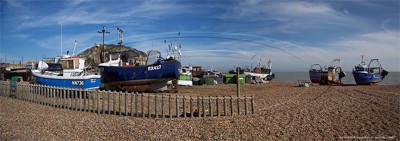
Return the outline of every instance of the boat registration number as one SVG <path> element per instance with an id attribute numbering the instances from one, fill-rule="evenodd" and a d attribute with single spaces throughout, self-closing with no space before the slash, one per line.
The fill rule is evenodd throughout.
<path id="1" fill-rule="evenodd" d="M 148 71 L 159 70 L 161 69 L 161 65 L 157 65 L 155 66 L 150 66 L 148 67 Z"/>
<path id="2" fill-rule="evenodd" d="M 84 85 L 84 81 L 72 81 L 72 85 L 84 86 L 82 85 Z"/>

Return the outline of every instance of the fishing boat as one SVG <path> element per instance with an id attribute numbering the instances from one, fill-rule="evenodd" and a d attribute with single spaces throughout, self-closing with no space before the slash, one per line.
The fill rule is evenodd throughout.
<path id="1" fill-rule="evenodd" d="M 144 65 L 142 62 L 143 58 L 137 50 L 126 50 L 128 51 L 111 52 L 107 53 L 108 62 L 102 63 L 97 66 L 100 68 L 101 78 L 102 84 L 106 90 L 112 90 L 135 91 L 162 91 L 167 89 L 167 82 L 171 80 L 175 80 L 179 78 L 180 75 L 179 70 L 181 66 L 180 62 L 171 57 L 167 59 L 163 59 L 160 52 L 155 50 L 150 50 L 147 55 L 148 57 Z"/>
<path id="2" fill-rule="evenodd" d="M 341 79 L 346 76 L 346 73 L 342 70 L 341 65 L 341 59 L 334 59 L 327 68 L 325 66 L 323 71 L 321 66 L 316 64 L 312 65 L 309 72 L 310 74 L 310 78 L 313 83 L 318 83 L 321 85 L 338 85 L 342 84 Z M 316 66 L 317 66 L 321 67 L 316 69 L 315 69 Z"/>
<path id="3" fill-rule="evenodd" d="M 320 83 L 321 77 L 321 73 L 323 70 L 320 64 L 315 64 L 311 65 L 309 72 L 311 82 L 314 83 Z"/>
<path id="4" fill-rule="evenodd" d="M 59 58 L 55 61 L 57 62 L 47 63 L 43 61 L 39 61 L 37 69 L 31 71 L 34 78 L 34 83 L 44 85 L 51 86 L 68 88 L 85 89 L 95 89 L 99 88 L 100 84 L 100 75 L 93 73 L 88 72 L 87 69 L 89 67 L 85 67 L 85 60 L 76 56 L 65 55 Z"/>
<path id="5" fill-rule="evenodd" d="M 367 85 L 376 84 L 383 80 L 388 73 L 387 71 L 383 69 L 378 59 L 371 59 L 368 65 L 366 65 L 363 59 L 365 55 L 361 55 L 362 59 L 360 64 L 356 66 L 355 67 L 352 72 L 356 83 L 359 85 Z"/>
<path id="6" fill-rule="evenodd" d="M 246 75 L 249 75 L 255 78 L 256 77 L 260 78 L 261 80 L 268 81 L 273 80 L 271 79 L 275 78 L 275 74 L 272 73 L 272 62 L 271 60 L 267 60 L 269 61 L 263 66 L 261 66 L 261 63 L 262 59 L 259 63 L 259 65 L 252 70 L 254 71 L 244 71 L 245 76 Z"/>

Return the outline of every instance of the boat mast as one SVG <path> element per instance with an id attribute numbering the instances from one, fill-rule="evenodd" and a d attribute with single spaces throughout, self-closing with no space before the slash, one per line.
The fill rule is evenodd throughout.
<path id="1" fill-rule="evenodd" d="M 364 58 L 363 60 L 364 56 L 365 55 L 361 55 L 362 58 L 361 63 L 363 65 L 365 65 Z"/>
<path id="2" fill-rule="evenodd" d="M 77 45 L 77 40 L 75 40 L 74 45 L 73 52 L 72 56 L 74 56 L 75 49 Z"/>
<path id="3" fill-rule="evenodd" d="M 178 48 L 178 61 L 181 61 L 181 49 L 180 36 L 180 32 L 178 32 L 178 44 L 177 42 L 178 46 L 177 44 Z"/>
<path id="4" fill-rule="evenodd" d="M 100 62 L 102 63 L 105 61 L 103 60 L 104 54 L 104 38 L 105 34 L 109 34 L 110 32 L 105 30 L 105 26 L 104 25 L 101 31 L 98 31 L 98 33 L 102 33 L 103 38 L 103 42 L 100 55 Z"/>
<path id="5" fill-rule="evenodd" d="M 61 46 L 60 44 L 61 48 L 61 52 L 60 53 L 62 54 L 60 54 L 62 58 L 63 47 L 62 46 L 62 37 L 63 39 L 62 34 L 62 23 L 61 25 Z"/>
<path id="6" fill-rule="evenodd" d="M 117 41 L 118 39 L 118 44 L 120 47 L 120 51 L 122 51 L 122 46 L 123 40 L 122 42 L 123 38 L 123 30 L 122 29 L 118 27 L 117 30 L 118 34 L 118 38 Z"/>

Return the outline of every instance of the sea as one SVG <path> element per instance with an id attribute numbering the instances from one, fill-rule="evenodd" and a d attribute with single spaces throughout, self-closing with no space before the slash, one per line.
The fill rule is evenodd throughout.
<path id="1" fill-rule="evenodd" d="M 293 82 L 298 82 L 298 80 L 301 80 L 310 81 L 309 74 L 308 72 L 274 72 L 275 76 L 275 78 L 273 81 Z M 378 84 L 381 85 L 387 85 L 400 84 L 400 72 L 389 72 L 389 74 Z M 343 79 L 342 77 L 342 83 L 345 84 L 356 84 L 356 83 L 352 74 L 352 72 L 346 72 L 345 71 L 346 75 Z"/>

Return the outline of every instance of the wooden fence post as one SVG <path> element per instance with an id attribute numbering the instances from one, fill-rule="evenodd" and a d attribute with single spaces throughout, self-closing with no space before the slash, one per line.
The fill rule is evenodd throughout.
<path id="1" fill-rule="evenodd" d="M 155 118 L 158 118 L 158 113 L 157 109 L 158 111 L 157 107 L 158 109 L 157 103 L 158 95 L 155 94 L 155 99 L 154 97 L 155 101 L 154 104 L 155 102 L 154 106 L 155 104 Z"/>
<path id="2" fill-rule="evenodd" d="M 245 96 L 244 99 L 245 113 L 246 116 L 247 114 L 248 109 L 247 106 L 247 96 Z"/>
<path id="3" fill-rule="evenodd" d="M 53 107 L 56 108 L 57 108 L 57 88 L 55 87 L 54 86 L 52 91 L 53 91 L 52 97 L 53 95 Z"/>
<path id="4" fill-rule="evenodd" d="M 82 92 L 81 95 L 81 106 L 80 111 L 86 111 L 86 93 L 85 95 L 86 91 L 81 89 L 79 90 Z"/>
<path id="5" fill-rule="evenodd" d="M 42 92 L 42 88 L 40 85 L 38 88 L 38 95 L 39 99 L 38 97 L 39 101 L 39 104 L 42 105 L 42 95 L 41 97 Z"/>
<path id="6" fill-rule="evenodd" d="M 62 105 L 62 88 L 59 88 L 58 91 L 58 95 L 57 99 L 58 97 L 58 102 L 59 108 L 63 108 Z"/>
<path id="7" fill-rule="evenodd" d="M 200 102 L 200 98 L 201 97 L 197 96 L 197 111 L 198 115 L 196 116 L 201 117 L 201 111 Z"/>
<path id="8" fill-rule="evenodd" d="M 127 111 L 127 95 L 128 95 L 126 91 L 124 94 L 124 110 L 125 116 L 128 116 Z"/>
<path id="9" fill-rule="evenodd" d="M 216 98 L 216 106 L 217 116 L 219 117 L 220 116 L 219 107 L 219 100 L 217 96 Z"/>
<path id="10" fill-rule="evenodd" d="M 116 99 L 117 92 L 115 91 L 113 91 L 113 114 L 116 115 L 116 101 L 117 97 Z"/>
<path id="11" fill-rule="evenodd" d="M 120 116 L 121 114 L 121 97 L 122 93 L 120 91 L 118 94 L 118 110 Z"/>
<path id="12" fill-rule="evenodd" d="M 74 95 L 72 93 L 70 88 L 68 88 L 67 91 L 67 93 L 69 97 L 69 101 L 70 105 L 69 104 L 70 110 L 74 110 L 73 104 L 74 100 Z"/>
<path id="13" fill-rule="evenodd" d="M 95 109 L 95 95 L 93 94 L 95 94 L 94 90 L 89 90 L 89 106 L 88 104 L 89 108 L 89 111 L 87 112 L 93 112 L 94 113 L 95 112 L 94 107 Z"/>
<path id="14" fill-rule="evenodd" d="M 169 111 L 169 117 L 172 118 L 171 107 L 172 109 L 172 98 L 170 94 L 169 97 L 169 103 L 168 101 L 169 105 L 169 109 L 168 107 Z"/>
<path id="15" fill-rule="evenodd" d="M 230 113 L 232 117 L 233 115 L 233 100 L 231 95 L 230 97 Z"/>
<path id="16" fill-rule="evenodd" d="M 224 116 L 228 116 L 226 114 L 226 98 L 227 97 L 223 96 L 223 106 L 224 112 Z"/>
<path id="17" fill-rule="evenodd" d="M 53 97 L 54 93 L 54 89 L 51 85 L 49 88 L 49 105 L 50 107 L 54 107 L 54 95 Z"/>
<path id="18" fill-rule="evenodd" d="M 84 106 L 85 105 L 82 105 L 84 98 L 84 92 L 82 90 L 78 90 L 79 92 L 79 110 L 77 111 L 82 111 L 82 110 Z"/>
<path id="19" fill-rule="evenodd" d="M 123 93 L 122 92 L 118 92 L 118 109 L 119 115 L 120 117 L 122 112 L 121 111 L 121 98 Z"/>
<path id="20" fill-rule="evenodd" d="M 107 106 L 108 104 L 108 109 L 107 107 L 108 111 L 109 116 L 111 114 L 110 105 L 110 97 L 112 96 L 109 96 L 113 93 L 109 90 L 107 93 L 108 97 L 107 95 L 108 99 L 107 102 L 108 100 Z"/>
<path id="21" fill-rule="evenodd" d="M 103 90 L 102 92 L 101 90 L 101 95 L 102 107 L 101 105 L 102 109 L 101 112 L 102 110 L 102 114 L 105 114 L 105 106 L 104 105 L 105 101 L 105 97 L 106 97 L 105 93 L 107 93 L 107 92 Z"/>
<path id="22" fill-rule="evenodd" d="M 150 118 L 150 113 L 151 115 L 150 110 L 150 94 L 147 94 L 147 103 L 148 101 L 147 106 L 147 110 L 148 118 Z"/>
<path id="23" fill-rule="evenodd" d="M 45 88 L 45 105 L 48 106 L 49 105 L 48 100 L 48 92 L 49 90 L 47 85 Z"/>
<path id="24" fill-rule="evenodd" d="M 100 110 L 99 107 L 100 109 L 99 103 L 100 105 L 100 99 L 101 91 L 97 90 L 96 91 L 97 102 L 96 107 L 97 113 L 100 114 Z"/>
<path id="25" fill-rule="evenodd" d="M 130 100 L 131 98 L 130 102 L 130 106 L 131 108 L 130 107 L 131 111 L 130 114 L 131 112 L 131 116 L 133 116 L 133 112 L 134 112 L 133 108 L 135 108 L 133 106 L 134 102 L 133 104 L 134 99 L 133 99 L 135 95 L 134 96 L 134 92 L 133 91 L 130 95 Z"/>
<path id="26" fill-rule="evenodd" d="M 241 98 L 237 97 L 237 111 L 238 113 L 236 114 L 240 115 L 240 99 Z"/>
<path id="27" fill-rule="evenodd" d="M 69 104 L 70 100 L 67 91 L 68 93 L 68 88 L 64 88 L 63 91 L 64 91 L 65 99 L 64 98 L 65 104 L 65 108 L 68 109 L 69 109 Z"/>
<path id="28" fill-rule="evenodd" d="M 213 117 L 212 104 L 212 100 L 210 95 L 209 97 L 209 101 L 208 99 L 209 103 L 209 112 L 211 117 Z"/>
<path id="29" fill-rule="evenodd" d="M 162 118 L 165 118 L 164 109 L 164 100 L 165 98 L 163 93 L 162 95 L 162 99 L 161 102 L 162 100 L 161 104 L 162 102 L 161 107 L 161 112 Z"/>
<path id="30" fill-rule="evenodd" d="M 251 99 L 251 104 L 252 110 L 252 114 L 254 114 L 254 96 L 252 96 Z"/>
<path id="31" fill-rule="evenodd" d="M 179 102 L 178 104 L 179 100 L 178 95 L 176 95 L 176 117 L 179 118 Z"/>
<path id="32" fill-rule="evenodd" d="M 190 98 L 190 117 L 193 118 L 193 100 L 191 95 Z"/>
<path id="33" fill-rule="evenodd" d="M 183 96 L 183 117 L 186 118 L 186 109 L 185 100 L 185 96 Z"/>
<path id="34" fill-rule="evenodd" d="M 90 112 L 91 107 L 90 109 L 91 94 L 91 91 L 89 90 L 84 90 L 86 95 L 85 96 L 86 102 L 85 106 L 86 104 L 86 110 L 84 111 L 89 112 Z"/>
<path id="35" fill-rule="evenodd" d="M 144 118 L 145 117 L 144 108 L 144 95 L 142 92 L 141 97 L 141 109 L 142 117 Z"/>
<path id="36" fill-rule="evenodd" d="M 135 94 L 135 116 L 138 117 L 139 117 L 138 112 L 138 102 L 139 94 L 137 91 Z"/>
<path id="37" fill-rule="evenodd" d="M 113 112 L 114 116 L 116 114 L 115 111 L 115 106 L 116 102 L 115 104 L 116 100 L 115 102 L 116 97 L 115 94 L 117 92 L 113 91 L 114 92 L 108 91 L 107 95 L 108 93 L 108 114 L 110 115 L 111 114 L 110 103 L 110 97 L 112 96 L 110 96 L 112 93 L 113 104 L 113 108 L 112 106 L 113 109 L 114 114 Z"/>
<path id="38" fill-rule="evenodd" d="M 206 117 L 205 108 L 204 101 L 204 97 L 202 95 L 202 101 L 201 99 L 202 105 L 202 111 L 203 117 Z"/>

